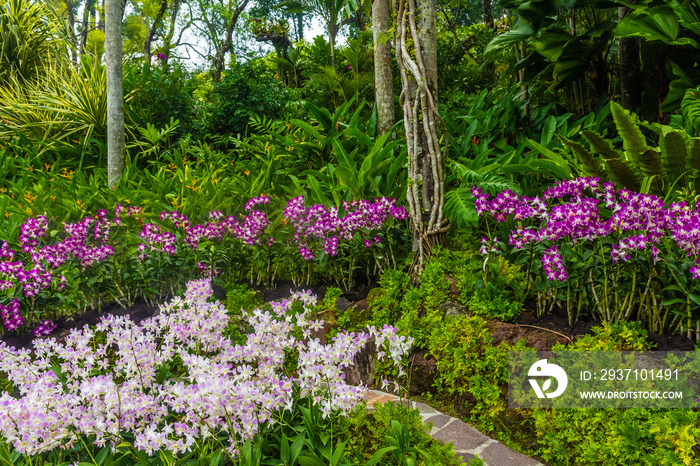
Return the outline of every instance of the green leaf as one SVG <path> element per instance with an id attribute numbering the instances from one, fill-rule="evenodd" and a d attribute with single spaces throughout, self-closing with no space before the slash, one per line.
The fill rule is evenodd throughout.
<path id="1" fill-rule="evenodd" d="M 373 466 L 379 462 L 387 453 L 392 452 L 398 448 L 394 446 L 389 446 L 391 447 L 386 447 L 379 450 L 375 452 L 371 458 L 363 465 L 365 466 Z"/>
<path id="2" fill-rule="evenodd" d="M 565 173 L 567 172 L 569 173 L 561 177 L 563 178 L 570 178 L 570 170 L 568 162 L 562 157 L 558 154 L 539 143 L 531 139 L 527 139 L 527 145 L 548 159 L 553 161 L 560 167 L 561 173 Z"/>
<path id="3" fill-rule="evenodd" d="M 298 461 L 301 466 L 326 466 L 326 464 L 321 460 L 314 456 L 306 456 L 309 454 L 305 454 L 303 455 L 298 457 Z"/>
<path id="4" fill-rule="evenodd" d="M 647 144 L 645 139 L 635 120 L 625 108 L 615 102 L 611 102 L 611 112 L 617 128 L 618 132 L 622 138 L 625 151 L 628 158 L 635 165 L 640 163 L 640 159 L 643 154 L 651 149 Z"/>
<path id="5" fill-rule="evenodd" d="M 608 177 L 599 160 L 597 159 L 587 150 L 580 144 L 569 140 L 559 135 L 560 140 L 564 143 L 564 145 L 570 148 L 579 162 L 583 165 L 587 171 L 587 174 L 594 177 L 599 177 L 603 181 L 608 181 Z"/>
<path id="6" fill-rule="evenodd" d="M 639 192 L 641 188 L 641 181 L 636 171 L 627 163 L 618 159 L 604 159 L 605 162 L 614 176 L 614 181 L 621 186 L 634 191 Z"/>
<path id="7" fill-rule="evenodd" d="M 645 10 L 638 10 L 630 13 L 623 18 L 618 25 L 615 31 L 615 37 L 619 38 L 624 37 L 641 37 L 650 41 L 662 41 L 668 44 L 674 44 L 679 34 L 679 24 L 675 15 L 672 9 L 666 6 L 662 6 Z"/>
<path id="8" fill-rule="evenodd" d="M 681 178 L 686 170 L 685 165 L 688 154 L 686 141 L 681 133 L 677 131 L 673 131 L 661 135 L 659 143 L 663 162 L 666 166 L 673 182 Z"/>
<path id="9" fill-rule="evenodd" d="M 695 135 L 700 135 L 700 90 L 696 89 L 687 89 L 683 97 L 681 104 L 682 113 L 686 123 L 686 125 L 689 125 Z"/>
<path id="10" fill-rule="evenodd" d="M 600 134 L 592 131 L 583 131 L 582 134 L 589 143 L 594 151 L 599 154 L 605 159 L 622 159 L 624 155 L 614 149 L 611 141 L 602 137 Z"/>
<path id="11" fill-rule="evenodd" d="M 488 44 L 484 50 L 484 56 L 488 58 L 493 54 L 501 51 L 533 36 L 534 32 L 532 27 L 522 20 L 519 20 L 511 30 L 497 36 Z"/>
<path id="12" fill-rule="evenodd" d="M 660 152 L 654 149 L 650 149 L 641 154 L 639 161 L 642 174 L 646 177 L 654 177 L 653 190 L 658 194 L 664 192 L 664 188 L 666 177 L 666 173 L 662 161 Z"/>
<path id="13" fill-rule="evenodd" d="M 222 455 L 223 450 L 220 449 L 216 451 L 209 457 L 209 465 L 212 466 L 218 466 L 220 461 L 221 461 Z"/>

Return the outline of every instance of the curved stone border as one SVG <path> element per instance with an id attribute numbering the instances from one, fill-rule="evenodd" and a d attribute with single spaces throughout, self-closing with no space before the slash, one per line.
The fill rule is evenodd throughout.
<path id="1" fill-rule="evenodd" d="M 442 442 L 453 444 L 458 457 L 467 465 L 477 454 L 486 466 L 544 466 L 542 463 L 513 450 L 495 440 L 490 438 L 457 418 L 446 415 L 423 403 L 410 400 L 410 407 L 418 410 L 424 423 L 430 422 L 433 426 L 429 433 L 433 438 Z M 370 390 L 367 395 L 367 405 L 370 409 L 376 404 L 381 404 L 391 401 L 398 401 L 400 397 L 376 390 Z"/>

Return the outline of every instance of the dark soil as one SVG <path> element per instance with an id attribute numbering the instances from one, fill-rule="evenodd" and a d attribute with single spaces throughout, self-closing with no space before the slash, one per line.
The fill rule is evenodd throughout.
<path id="1" fill-rule="evenodd" d="M 139 324 L 144 320 L 152 316 L 157 309 L 138 299 L 131 307 L 125 309 L 116 303 L 112 303 L 103 307 L 101 313 L 94 309 L 89 309 L 84 313 L 60 318 L 55 322 L 59 325 L 50 336 L 60 342 L 66 338 L 72 329 L 81 329 L 86 325 L 96 325 L 104 315 L 111 314 L 116 316 L 129 315 L 132 321 Z M 6 343 L 9 347 L 33 349 L 34 333 L 32 331 L 19 334 L 11 333 L 0 336 L 0 340 Z"/>
<path id="2" fill-rule="evenodd" d="M 531 331 L 533 337 L 538 337 L 533 333 L 544 330 L 561 334 L 555 339 L 561 342 L 574 341 L 581 336 L 591 333 L 591 328 L 601 323 L 591 315 L 582 312 L 574 326 L 569 325 L 566 309 L 554 309 L 552 313 L 537 317 L 534 303 L 525 303 L 525 308 L 515 325 L 526 332 Z M 105 314 L 112 314 L 118 316 L 127 315 L 138 324 L 150 317 L 157 311 L 157 307 L 153 307 L 138 299 L 131 307 L 125 309 L 116 303 L 112 303 L 103 307 L 101 312 L 91 308 L 85 313 L 61 318 L 57 320 L 58 326 L 51 336 L 61 342 L 73 328 L 81 329 L 86 325 L 96 325 Z M 289 297 L 291 293 L 303 290 L 311 290 L 317 297 L 320 302 L 324 297 L 329 284 L 316 284 L 296 286 L 290 281 L 278 282 L 274 289 L 258 286 L 252 288 L 261 292 L 265 302 L 279 300 Z M 660 351 L 693 351 L 696 345 L 684 335 L 664 335 L 650 334 L 649 340 L 655 344 L 654 349 Z M 344 291 L 341 296 L 347 301 L 350 307 L 356 303 L 363 303 L 370 290 L 377 286 L 377 282 L 360 279 L 354 289 Z M 0 340 L 16 348 L 24 348 L 33 349 L 32 341 L 34 338 L 33 331 L 19 334 L 13 333 L 0 336 Z M 226 301 L 226 291 L 219 286 L 213 286 L 214 297 L 222 302 Z M 518 339 L 522 337 L 508 330 L 512 337 Z"/>
<path id="3" fill-rule="evenodd" d="M 535 304 L 526 302 L 524 312 L 520 315 L 517 325 L 529 325 L 555 331 L 566 335 L 575 341 L 579 337 L 590 334 L 593 327 L 602 325 L 602 323 L 591 314 L 583 312 L 579 315 L 578 320 L 573 326 L 569 325 L 567 311 L 562 308 L 557 308 L 553 309 L 552 313 L 537 317 Z M 654 344 L 652 349 L 656 351 L 692 351 L 696 348 L 692 340 L 682 335 L 670 335 L 666 334 L 662 335 L 651 333 L 647 339 Z"/>

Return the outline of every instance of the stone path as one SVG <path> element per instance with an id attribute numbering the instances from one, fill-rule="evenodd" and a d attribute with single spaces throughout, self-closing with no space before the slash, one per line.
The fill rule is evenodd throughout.
<path id="1" fill-rule="evenodd" d="M 490 438 L 457 418 L 446 415 L 423 403 L 410 401 L 411 407 L 419 411 L 422 419 L 426 423 L 430 422 L 433 426 L 429 433 L 434 438 L 444 443 L 452 443 L 458 455 L 466 465 L 477 455 L 488 466 L 544 466 L 541 462 L 514 451 L 497 441 Z M 370 390 L 367 396 L 367 405 L 370 409 L 373 405 L 399 400 L 397 396 L 376 390 Z"/>

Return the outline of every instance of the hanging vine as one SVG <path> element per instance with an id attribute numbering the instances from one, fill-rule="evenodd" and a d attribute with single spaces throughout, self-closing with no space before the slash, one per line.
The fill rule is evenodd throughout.
<path id="1" fill-rule="evenodd" d="M 402 88 L 400 103 L 403 109 L 409 161 L 408 173 L 409 187 L 407 192 L 413 240 L 413 262 L 410 273 L 415 277 L 420 275 L 434 247 L 442 242 L 450 223 L 444 216 L 444 159 L 441 145 L 438 125 L 445 126 L 438 112 L 436 103 L 437 91 L 437 68 L 425 69 L 426 53 L 436 53 L 435 45 L 426 47 L 426 42 L 435 40 L 435 31 L 421 31 L 416 24 L 417 9 L 415 0 L 393 0 L 393 7 L 396 17 L 394 42 L 396 58 L 401 76 Z M 420 10 L 420 15 L 432 15 L 432 21 L 423 19 L 421 26 L 435 27 L 435 7 L 431 0 L 419 0 L 427 3 L 427 7 Z"/>

